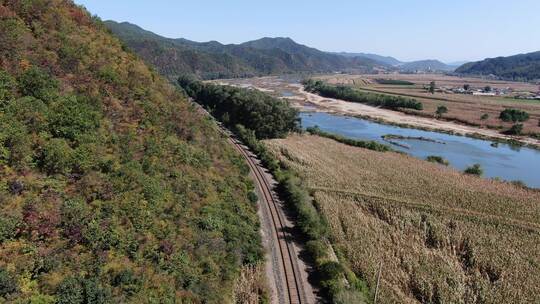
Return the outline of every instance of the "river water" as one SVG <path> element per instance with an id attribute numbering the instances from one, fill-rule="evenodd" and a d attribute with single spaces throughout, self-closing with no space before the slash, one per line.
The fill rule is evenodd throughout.
<path id="1" fill-rule="evenodd" d="M 530 187 L 540 188 L 540 151 L 530 148 L 513 146 L 501 143 L 497 147 L 493 147 L 491 141 L 470 138 L 466 137 L 399 127 L 377 123 L 362 119 L 324 113 L 301 112 L 302 126 L 305 128 L 313 126 L 317 126 L 324 131 L 352 138 L 366 140 L 372 140 L 392 146 L 395 150 L 399 150 L 417 158 L 424 159 L 428 156 L 433 155 L 441 156 L 449 161 L 451 166 L 459 170 L 463 170 L 476 163 L 480 164 L 484 170 L 484 177 L 491 178 L 497 177 L 509 181 L 522 181 Z M 390 134 L 411 137 L 422 137 L 431 139 L 437 142 L 414 139 L 392 139 L 399 145 L 393 145 L 383 140 L 382 136 Z"/>

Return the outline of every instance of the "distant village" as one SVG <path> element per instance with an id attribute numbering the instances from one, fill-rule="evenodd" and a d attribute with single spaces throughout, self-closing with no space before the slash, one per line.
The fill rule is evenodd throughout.
<path id="1" fill-rule="evenodd" d="M 537 92 L 519 92 L 510 87 L 500 88 L 495 88 L 487 86 L 480 88 L 476 88 L 466 84 L 460 87 L 442 86 L 437 88 L 436 91 L 443 93 L 456 94 L 467 94 L 477 96 L 505 96 L 512 97 L 517 99 L 540 100 L 540 85 Z"/>

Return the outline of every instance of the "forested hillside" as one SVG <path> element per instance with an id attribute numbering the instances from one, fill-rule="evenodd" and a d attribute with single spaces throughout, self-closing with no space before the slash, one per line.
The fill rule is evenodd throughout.
<path id="1" fill-rule="evenodd" d="M 202 115 L 177 91 L 114 38 L 101 22 L 68 0 L 0 0 L 0 302 L 33 303 L 125 303 L 130 302 L 175 303 L 223 303 L 231 300 L 236 279 L 243 266 L 256 264 L 262 257 L 256 207 L 248 198 L 253 196 L 245 165 L 227 144 L 210 121 Z"/>
<path id="2" fill-rule="evenodd" d="M 112 21 L 106 21 L 107 25 L 112 32 L 124 41 L 127 46 L 132 49 L 146 61 L 154 66 L 163 74 L 173 79 L 185 74 L 194 74 L 204 79 L 227 78 L 257 76 L 273 74 L 298 73 L 303 72 L 369 71 L 374 67 L 382 64 L 364 57 L 347 57 L 328 53 L 296 43 L 291 38 L 265 38 L 236 45 L 225 45 L 215 41 L 202 43 L 181 39 L 169 39 L 144 30 L 137 26 L 129 23 L 119 23 Z"/>
<path id="3" fill-rule="evenodd" d="M 536 52 L 505 57 L 489 58 L 482 61 L 468 63 L 460 67 L 456 71 L 456 73 L 471 75 L 482 75 L 486 76 L 493 75 L 505 79 L 523 81 L 537 80 L 540 79 L 540 51 Z"/>

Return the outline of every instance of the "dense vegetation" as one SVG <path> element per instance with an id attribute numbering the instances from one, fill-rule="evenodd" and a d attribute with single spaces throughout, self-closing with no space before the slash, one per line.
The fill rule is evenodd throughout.
<path id="1" fill-rule="evenodd" d="M 0 1 L 0 302 L 33 303 L 119 303 L 136 302 L 159 303 L 223 303 L 232 300 L 235 282 L 243 265 L 254 265 L 262 259 L 256 207 L 248 198 L 251 188 L 247 167 L 217 131 L 215 125 L 198 112 L 181 94 L 134 55 L 123 50 L 120 42 L 111 36 L 100 22 L 69 1 L 57 0 Z"/>
<path id="2" fill-rule="evenodd" d="M 540 192 L 509 183 L 483 179 L 461 173 L 456 170 L 396 153 L 382 153 L 345 145 L 322 137 L 307 135 L 292 135 L 284 139 L 269 140 L 264 142 L 268 150 L 287 168 L 298 175 L 313 198 L 315 206 L 328 225 L 330 238 L 337 255 L 360 278 L 367 282 L 371 290 L 375 289 L 381 263 L 382 269 L 377 303 L 539 303 L 540 295 L 535 291 L 540 283 L 540 221 Z"/>
<path id="3" fill-rule="evenodd" d="M 500 114 L 499 118 L 504 121 L 507 122 L 523 122 L 529 119 L 529 114 L 526 112 L 522 110 L 516 109 L 504 109 Z"/>
<path id="4" fill-rule="evenodd" d="M 345 266 L 331 259 L 328 246 L 328 228 L 324 220 L 313 205 L 308 191 L 303 187 L 302 180 L 293 172 L 282 166 L 266 149 L 260 139 L 283 137 L 294 131 L 299 131 L 297 111 L 291 108 L 287 102 L 270 96 L 259 91 L 228 86 L 223 86 L 203 83 L 189 76 L 185 76 L 178 79 L 179 85 L 197 102 L 209 109 L 213 116 L 217 118 L 236 134 L 242 142 L 250 148 L 270 171 L 278 182 L 277 191 L 281 198 L 294 213 L 296 217 L 296 222 L 304 236 L 308 239 L 306 249 L 314 263 L 318 282 L 327 296 L 334 303 L 359 303 L 364 300 L 369 291 L 362 281 L 358 279 Z M 372 142 L 351 141 L 350 143 L 365 146 L 380 151 L 389 151 L 388 147 Z M 259 121 L 259 117 L 263 117 L 265 121 Z M 348 284 L 343 281 L 346 276 Z M 318 130 L 312 129 L 313 133 Z"/>
<path id="5" fill-rule="evenodd" d="M 336 134 L 325 132 L 320 129 L 321 128 L 315 127 L 310 127 L 305 130 L 311 134 L 332 139 L 341 143 L 343 143 L 351 146 L 369 149 L 375 151 L 383 152 L 394 151 L 389 146 L 379 143 L 375 141 L 369 141 L 359 140 L 353 139 Z"/>
<path id="6" fill-rule="evenodd" d="M 540 51 L 526 54 L 522 54 L 506 57 L 489 58 L 482 61 L 468 63 L 458 68 L 455 73 L 470 75 L 482 75 L 486 76 L 493 75 L 505 79 L 523 81 L 527 81 L 540 79 Z"/>
<path id="7" fill-rule="evenodd" d="M 348 57 L 327 53 L 298 44 L 289 38 L 265 38 L 236 45 L 232 44 L 225 45 L 215 41 L 201 43 L 182 39 L 169 39 L 144 30 L 135 25 L 127 23 L 117 23 L 113 21 L 106 21 L 107 26 L 133 50 L 149 63 L 156 67 L 158 71 L 172 79 L 185 74 L 194 74 L 204 79 L 228 78 L 304 72 L 329 72 L 341 70 L 360 71 L 365 72 L 380 64 L 366 57 Z"/>
<path id="8" fill-rule="evenodd" d="M 211 84 L 201 82 L 189 76 L 185 76 L 178 79 L 178 83 L 186 92 L 191 97 L 198 103 L 202 105 L 209 110 L 211 114 L 230 128 L 233 128 L 239 124 L 255 132 L 257 138 L 261 139 L 283 137 L 289 132 L 298 130 L 299 120 L 297 110 L 290 107 L 287 101 L 276 98 L 257 90 Z"/>
<path id="9" fill-rule="evenodd" d="M 480 164 L 474 164 L 474 165 L 467 167 L 464 171 L 464 173 L 472 175 L 481 176 L 483 175 L 483 170 Z"/>
<path id="10" fill-rule="evenodd" d="M 426 157 L 426 160 L 430 162 L 437 163 L 442 165 L 449 166 L 449 161 L 444 158 L 440 156 L 433 155 L 429 155 L 431 156 Z"/>
<path id="11" fill-rule="evenodd" d="M 268 151 L 264 143 L 258 140 L 254 132 L 240 125 L 234 130 L 240 139 L 257 154 L 263 163 L 272 173 L 278 183 L 277 191 L 281 198 L 294 213 L 298 225 L 307 241 L 306 250 L 314 264 L 318 283 L 322 288 L 324 293 L 332 302 L 337 304 L 364 303 L 368 302 L 370 297 L 370 291 L 362 280 L 356 277 L 346 264 L 332 259 L 329 246 L 329 228 L 327 222 L 317 209 L 309 192 L 300 176 L 294 171 L 289 169 L 281 162 L 277 160 L 273 154 Z"/>
<path id="12" fill-rule="evenodd" d="M 414 83 L 409 81 L 394 79 L 375 79 L 375 80 L 378 84 L 389 85 L 405 85 L 409 86 L 410 85 L 414 85 Z"/>
<path id="13" fill-rule="evenodd" d="M 349 86 L 328 84 L 320 80 L 314 80 L 310 79 L 304 81 L 303 84 L 306 91 L 318 94 L 324 97 L 340 99 L 352 102 L 362 103 L 391 109 L 406 108 L 417 110 L 423 110 L 423 105 L 415 99 L 398 96 L 365 92 L 353 88 Z"/>

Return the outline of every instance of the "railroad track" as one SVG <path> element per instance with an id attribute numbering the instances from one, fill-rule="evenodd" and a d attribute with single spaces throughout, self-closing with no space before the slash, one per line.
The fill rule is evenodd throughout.
<path id="1" fill-rule="evenodd" d="M 292 304 L 302 304 L 307 303 L 298 268 L 298 264 L 295 262 L 297 258 L 293 247 L 290 240 L 290 235 L 286 232 L 287 226 L 282 212 L 280 212 L 278 203 L 272 192 L 272 187 L 264 175 L 262 168 L 256 164 L 245 148 L 228 134 L 229 140 L 235 147 L 245 158 L 254 176 L 262 195 L 261 199 L 267 204 L 270 211 L 271 218 L 271 222 L 273 226 L 272 233 L 277 242 L 278 251 L 280 255 L 280 261 L 285 279 L 285 289 L 287 294 L 282 297 Z"/>

